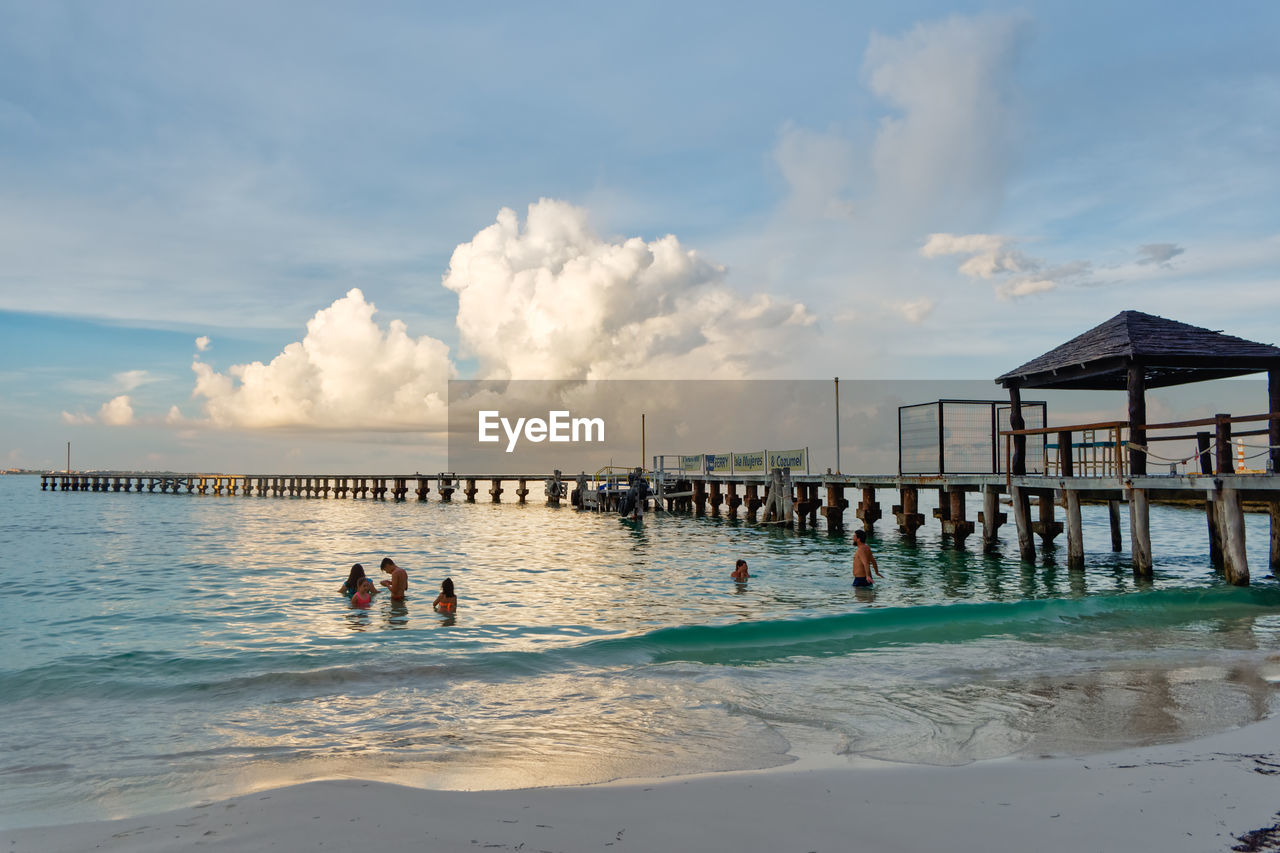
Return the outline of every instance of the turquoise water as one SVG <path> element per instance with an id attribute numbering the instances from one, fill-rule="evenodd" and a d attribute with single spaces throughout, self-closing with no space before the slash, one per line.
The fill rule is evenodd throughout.
<path id="1" fill-rule="evenodd" d="M 141 813 L 281 783 L 350 774 L 449 789 L 558 784 L 778 765 L 802 756 L 848 756 L 943 764 L 1014 754 L 1077 752 L 1181 738 L 1258 719 L 1271 705 L 1268 657 L 1280 650 L 1280 587 L 1266 576 L 1266 517 L 1248 517 L 1253 588 L 1226 588 L 1208 568 L 1202 512 L 1164 507 L 1152 509 L 1156 578 L 1135 584 L 1126 554 L 1112 554 L 1104 507 L 1085 507 L 1087 569 L 1068 573 L 1062 548 L 1031 568 L 1011 559 L 943 546 L 934 522 L 911 544 L 883 521 L 872 540 L 886 577 L 872 592 L 849 588 L 849 537 L 787 532 L 740 522 L 649 514 L 642 523 L 540 506 L 41 492 L 37 478 L 0 476 L 1 599 L 0 722 L 0 826 L 18 826 Z M 352 611 L 338 589 L 352 561 L 373 569 L 388 554 L 410 573 L 410 600 L 398 607 L 381 596 L 369 611 Z M 434 614 L 429 605 L 445 575 L 455 580 L 461 604 L 455 618 Z M 747 559 L 754 577 L 742 586 L 727 578 L 737 556 Z"/>

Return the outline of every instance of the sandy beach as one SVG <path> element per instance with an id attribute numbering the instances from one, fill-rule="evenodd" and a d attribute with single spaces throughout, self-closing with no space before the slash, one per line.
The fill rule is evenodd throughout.
<path id="1" fill-rule="evenodd" d="M 434 791 L 353 779 L 327 780 L 263 791 L 164 813 L 110 821 L 8 831 L 0 835 L 0 849 L 14 853 L 56 853 L 60 851 L 301 850 L 372 848 L 387 851 L 519 850 L 526 851 L 849 851 L 1084 851 L 1273 849 L 1278 834 L 1257 833 L 1275 825 L 1280 804 L 1280 757 L 1271 749 L 1280 738 L 1280 720 L 1273 719 L 1190 742 L 1132 749 L 1085 757 L 1014 758 L 954 767 L 891 765 L 779 769 L 573 787 L 474 792 Z M 1256 846 L 1240 847 L 1239 837 L 1251 833 Z"/>

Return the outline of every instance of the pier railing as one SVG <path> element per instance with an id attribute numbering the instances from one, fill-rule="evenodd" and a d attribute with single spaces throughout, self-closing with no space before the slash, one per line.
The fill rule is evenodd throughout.
<path id="1" fill-rule="evenodd" d="M 1044 436 L 1050 439 L 1046 446 L 1045 476 L 1115 478 L 1121 481 L 1132 473 L 1134 456 L 1150 464 L 1143 467 L 1158 469 L 1166 465 L 1169 474 L 1211 475 L 1272 473 L 1280 467 L 1280 443 L 1273 439 L 1280 412 L 1238 416 L 1219 414 L 1204 418 L 1133 426 L 1126 420 L 999 431 L 1004 444 L 1005 471 L 1012 474 L 1014 436 Z M 1233 431 L 1233 424 L 1265 423 L 1262 428 Z M 1185 431 L 1198 427 L 1213 427 L 1209 430 Z M 1141 442 L 1131 438 L 1135 433 L 1144 437 Z"/>

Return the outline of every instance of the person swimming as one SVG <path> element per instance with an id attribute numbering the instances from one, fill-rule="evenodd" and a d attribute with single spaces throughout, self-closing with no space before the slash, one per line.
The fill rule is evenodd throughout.
<path id="1" fill-rule="evenodd" d="M 360 581 L 366 577 L 362 564 L 356 563 L 351 568 L 348 578 L 340 589 L 340 592 L 349 598 L 357 591 Z"/>
<path id="2" fill-rule="evenodd" d="M 351 597 L 351 604 L 352 608 L 366 609 L 370 606 L 373 598 L 377 593 L 377 589 L 370 578 L 365 577 L 360 579 L 356 592 Z"/>
<path id="3" fill-rule="evenodd" d="M 750 577 L 746 561 L 742 559 L 738 559 L 731 575 L 732 579 L 737 582 L 745 582 Z"/>
<path id="4" fill-rule="evenodd" d="M 454 585 L 451 578 L 445 578 L 441 585 L 441 592 L 433 603 L 433 607 L 437 612 L 451 614 L 456 612 L 457 604 L 457 597 L 454 590 Z"/>

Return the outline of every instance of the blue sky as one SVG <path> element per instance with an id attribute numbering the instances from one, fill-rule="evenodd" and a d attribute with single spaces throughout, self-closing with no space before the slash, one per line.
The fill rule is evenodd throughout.
<path id="1" fill-rule="evenodd" d="M 1280 11 L 1273 3 L 1213 7 L 1162 3 L 646 4 L 643 8 L 556 5 L 43 3 L 0 2 L 0 460 L 15 466 L 57 466 L 71 440 L 79 467 L 332 470 L 426 468 L 439 456 L 437 395 L 449 376 L 990 378 L 1129 307 L 1274 343 L 1280 292 L 1280 62 L 1273 47 Z"/>

